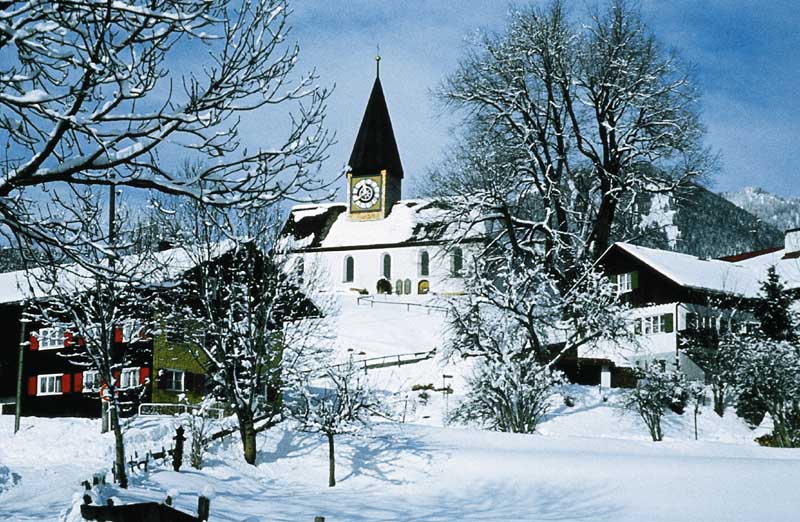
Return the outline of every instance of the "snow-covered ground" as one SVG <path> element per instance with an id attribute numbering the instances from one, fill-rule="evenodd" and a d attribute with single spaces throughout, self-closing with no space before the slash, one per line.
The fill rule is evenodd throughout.
<path id="1" fill-rule="evenodd" d="M 289 422 L 260 435 L 257 467 L 244 464 L 236 437 L 214 444 L 201 472 L 187 467 L 178 474 L 159 464 L 148 474 L 135 474 L 128 492 L 109 487 L 104 493 L 126 501 L 163 500 L 168 490 L 178 490 L 177 507 L 190 513 L 195 509 L 197 494 L 211 488 L 215 493 L 211 506 L 211 521 L 309 521 L 321 514 L 329 521 L 497 521 L 502 520 L 623 521 L 789 521 L 797 518 L 800 483 L 800 451 L 761 448 L 752 441 L 756 435 L 731 413 L 722 418 L 705 408 L 698 420 L 699 441 L 695 441 L 692 415 L 668 413 L 664 421 L 665 441 L 653 444 L 639 418 L 620 410 L 621 391 L 571 385 L 563 392 L 575 398 L 575 405 L 567 408 L 559 397 L 537 435 L 516 435 L 442 426 L 443 411 L 457 401 L 469 368 L 462 363 L 446 365 L 433 358 L 421 363 L 369 371 L 374 382 L 393 394 L 397 416 L 405 410 L 407 423 L 380 422 L 367 435 L 337 438 L 337 487 L 327 488 L 327 444 L 317 435 L 297 432 Z M 0 520 L 64 520 L 82 480 L 111 464 L 113 437 L 99 434 L 98 420 L 23 418 L 23 431 L 12 437 L 13 417 L 0 415 Z M 429 350 L 441 345 L 442 312 L 391 305 L 360 306 L 348 297 L 343 303 L 337 325 L 339 357 L 366 358 Z M 175 418 L 137 418 L 127 429 L 128 453 L 158 449 L 171 442 Z M 423 402 L 413 385 L 441 385 L 442 374 L 453 375 L 448 381 L 455 391 L 447 405 L 440 392 L 430 392 Z"/>

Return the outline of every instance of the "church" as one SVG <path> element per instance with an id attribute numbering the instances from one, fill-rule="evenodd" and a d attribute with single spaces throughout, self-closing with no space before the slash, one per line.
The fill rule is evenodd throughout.
<path id="1" fill-rule="evenodd" d="M 284 237 L 288 240 L 290 255 L 298 260 L 304 274 L 317 274 L 323 287 L 331 290 L 367 294 L 419 295 L 424 294 L 458 294 L 464 291 L 464 275 L 472 253 L 483 244 L 484 236 L 479 230 L 466 230 L 448 215 L 448 209 L 445 201 L 402 198 L 404 172 L 379 74 L 375 80 L 351 153 L 346 173 L 347 202 L 303 205 L 293 206 L 284 229 Z"/>

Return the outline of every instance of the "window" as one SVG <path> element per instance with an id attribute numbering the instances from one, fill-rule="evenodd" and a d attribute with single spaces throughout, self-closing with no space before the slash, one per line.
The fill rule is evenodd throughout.
<path id="1" fill-rule="evenodd" d="M 383 254 L 381 266 L 382 266 L 382 273 L 383 277 L 387 279 L 391 279 L 391 258 L 389 254 Z"/>
<path id="2" fill-rule="evenodd" d="M 343 277 L 344 282 L 354 282 L 354 260 L 352 256 L 346 256 L 344 260 L 344 279 Z"/>
<path id="3" fill-rule="evenodd" d="M 403 294 L 403 281 L 399 279 L 398 279 L 395 284 L 395 292 L 398 296 Z"/>
<path id="4" fill-rule="evenodd" d="M 181 370 L 167 369 L 163 371 L 162 377 L 165 389 L 170 391 L 181 392 L 185 391 L 185 372 Z"/>
<path id="5" fill-rule="evenodd" d="M 57 395 L 62 393 L 62 378 L 63 374 L 51 374 L 49 375 L 42 375 L 38 376 L 38 384 L 37 395 Z"/>
<path id="6" fill-rule="evenodd" d="M 632 281 L 632 273 L 626 273 L 618 275 L 618 282 L 617 284 L 619 294 L 631 292 L 633 290 Z"/>
<path id="7" fill-rule="evenodd" d="M 120 384 L 120 388 L 130 388 L 138 386 L 141 383 L 139 378 L 140 372 L 139 368 L 130 368 L 128 369 L 124 369 L 121 373 Z"/>
<path id="8" fill-rule="evenodd" d="M 99 390 L 101 386 L 101 381 L 99 372 L 95 370 L 91 370 L 83 373 L 83 392 L 91 392 Z"/>
<path id="9" fill-rule="evenodd" d="M 429 276 L 429 255 L 427 251 L 423 250 L 420 254 L 419 259 L 419 269 L 418 271 L 420 276 Z"/>
<path id="10" fill-rule="evenodd" d="M 646 335 L 664 333 L 673 333 L 673 313 L 661 315 L 644 317 L 642 320 L 642 333 Z"/>
<path id="11" fill-rule="evenodd" d="M 686 328 L 689 330 L 697 330 L 699 326 L 698 315 L 693 312 L 686 312 Z"/>
<path id="12" fill-rule="evenodd" d="M 62 331 L 58 328 L 50 328 L 44 328 L 40 329 L 38 334 L 39 348 L 41 350 L 64 348 L 64 336 Z"/>
<path id="13" fill-rule="evenodd" d="M 460 276 L 463 268 L 463 252 L 461 248 L 456 247 L 451 250 L 450 256 L 451 264 L 451 275 Z"/>
<path id="14" fill-rule="evenodd" d="M 411 294 L 411 290 L 412 284 L 410 279 L 406 279 L 403 283 L 403 289 L 405 294 Z"/>
<path id="15" fill-rule="evenodd" d="M 617 292 L 621 294 L 629 293 L 638 288 L 638 274 L 637 270 L 632 272 L 624 273 L 610 276 L 611 283 L 616 286 Z"/>

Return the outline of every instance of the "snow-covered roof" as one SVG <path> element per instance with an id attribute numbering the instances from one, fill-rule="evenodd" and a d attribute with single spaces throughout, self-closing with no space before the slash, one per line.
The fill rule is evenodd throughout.
<path id="1" fill-rule="evenodd" d="M 619 242 L 614 245 L 630 254 L 671 280 L 684 287 L 737 295 L 750 298 L 758 296 L 760 284 L 766 274 L 766 266 L 763 271 L 754 269 L 741 263 L 735 263 L 714 259 L 702 259 L 691 255 L 664 250 L 643 247 L 623 242 Z"/>
<path id="2" fill-rule="evenodd" d="M 773 265 L 785 285 L 787 289 L 796 289 L 800 288 L 800 256 L 798 252 L 787 252 L 785 248 L 744 259 L 737 262 L 760 275 L 760 280 L 765 280 L 768 269 Z"/>
<path id="3" fill-rule="evenodd" d="M 146 284 L 172 280 L 194 267 L 198 258 L 185 248 L 174 248 L 151 254 L 140 254 L 124 256 L 117 262 L 120 273 L 139 273 Z M 30 299 L 47 297 L 51 292 L 42 281 L 50 277 L 43 277 L 44 268 L 33 268 L 27 271 L 22 270 L 0 273 L 0 304 L 20 302 L 26 299 Z M 59 275 L 60 282 L 75 290 L 85 289 L 95 284 L 95 280 L 87 269 L 74 265 L 64 265 Z M 232 243 L 226 241 L 214 245 L 209 257 L 214 258 L 232 249 Z"/>
<path id="4" fill-rule="evenodd" d="M 453 219 L 446 205 L 438 201 L 424 200 L 404 200 L 396 203 L 389 214 L 385 219 L 370 221 L 360 221 L 351 219 L 347 212 L 346 204 L 340 203 L 295 206 L 291 212 L 284 230 L 284 236 L 291 238 L 289 247 L 294 250 L 363 248 L 373 246 L 401 245 L 435 241 L 474 240 L 483 237 L 483 227 L 477 227 L 468 231 L 465 225 Z"/>

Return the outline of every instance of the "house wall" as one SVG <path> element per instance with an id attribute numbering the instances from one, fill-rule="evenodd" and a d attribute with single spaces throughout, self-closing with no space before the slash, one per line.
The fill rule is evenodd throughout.
<path id="1" fill-rule="evenodd" d="M 307 278 L 317 273 L 325 287 L 340 291 L 348 291 L 352 289 L 363 289 L 372 294 L 377 293 L 377 283 L 382 277 L 383 266 L 382 261 L 384 253 L 391 256 L 391 281 L 393 289 L 398 279 L 411 281 L 412 294 L 417 295 L 419 282 L 423 280 L 429 281 L 430 293 L 462 293 L 464 289 L 463 278 L 451 275 L 451 255 L 444 245 L 426 245 L 422 246 L 411 246 L 320 251 L 292 254 L 293 257 L 302 257 Z M 345 258 L 351 255 L 354 261 L 354 277 L 352 282 L 345 282 Z M 429 276 L 420 275 L 420 256 L 422 251 L 427 251 L 429 255 Z M 464 267 L 462 274 L 466 272 L 470 257 L 470 252 L 474 251 L 475 245 L 462 245 Z"/>
<path id="2" fill-rule="evenodd" d="M 603 268 L 608 275 L 614 275 L 638 271 L 638 287 L 623 297 L 630 305 L 635 307 L 678 302 L 692 302 L 698 300 L 699 296 L 693 296 L 691 291 L 685 289 L 621 249 L 612 247 L 602 260 Z"/>
<path id="3" fill-rule="evenodd" d="M 23 388 L 22 409 L 23 415 L 30 416 L 63 417 L 69 416 L 82 417 L 99 417 L 101 413 L 101 402 L 97 390 L 83 390 L 83 373 L 88 369 L 84 366 L 72 364 L 68 356 L 81 348 L 66 345 L 57 349 L 34 349 L 29 345 L 25 353 L 23 376 Z M 147 384 L 151 371 L 151 341 L 141 341 L 134 343 L 116 343 L 112 351 L 112 359 L 117 362 L 127 358 L 126 368 L 138 368 L 140 372 L 140 385 L 132 388 L 118 390 L 123 409 L 122 414 L 127 415 L 135 413 L 139 402 L 148 402 L 150 396 Z M 63 376 L 61 393 L 50 395 L 39 395 L 37 387 L 39 375 L 59 374 Z M 31 324 L 31 332 L 34 337 L 39 329 L 39 325 Z M 69 389 L 63 389 L 66 383 Z"/>
<path id="4" fill-rule="evenodd" d="M 200 390 L 200 386 L 192 386 L 197 376 L 204 379 L 205 369 L 205 362 L 203 357 L 196 353 L 190 347 L 169 342 L 165 335 L 160 335 L 153 340 L 153 376 L 151 385 L 152 403 L 176 403 L 180 401 L 182 394 L 190 403 L 197 403 L 201 401 L 204 395 Z M 183 370 L 189 378 L 185 382 L 185 391 L 181 392 L 164 389 L 160 384 L 163 369 Z"/>

